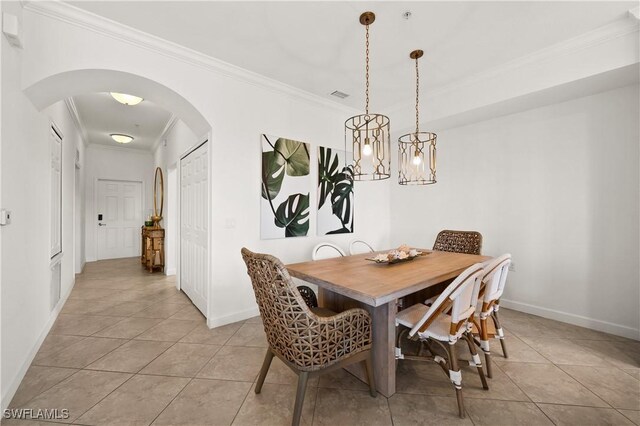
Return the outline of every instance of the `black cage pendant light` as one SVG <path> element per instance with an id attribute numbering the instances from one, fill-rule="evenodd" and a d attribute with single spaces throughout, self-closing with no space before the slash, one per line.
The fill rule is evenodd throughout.
<path id="1" fill-rule="evenodd" d="M 361 181 L 383 180 L 390 177 L 390 121 L 388 117 L 380 114 L 369 113 L 369 27 L 375 20 L 375 14 L 371 12 L 364 12 L 360 17 L 360 23 L 366 27 L 366 56 L 365 93 L 366 97 L 365 114 L 357 115 L 345 121 L 345 148 L 348 164 L 350 158 L 354 174 L 354 180 Z"/>
<path id="2" fill-rule="evenodd" d="M 437 134 L 430 132 L 420 132 L 419 127 L 419 71 L 418 62 L 419 58 L 423 56 L 423 50 L 415 50 L 409 54 L 411 59 L 415 60 L 416 80 L 416 104 L 415 108 L 416 114 L 416 129 L 414 133 L 406 134 L 400 137 L 398 141 L 399 145 L 399 184 L 404 185 L 424 185 L 436 183 L 436 144 Z"/>

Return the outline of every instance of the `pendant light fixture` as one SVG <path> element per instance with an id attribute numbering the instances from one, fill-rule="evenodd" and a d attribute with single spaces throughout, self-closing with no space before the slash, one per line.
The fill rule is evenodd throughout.
<path id="1" fill-rule="evenodd" d="M 365 114 L 357 115 L 345 121 L 345 148 L 348 165 L 351 158 L 355 181 L 361 181 L 382 180 L 390 177 L 390 121 L 388 117 L 380 114 L 369 113 L 369 27 L 375 20 L 375 14 L 371 12 L 364 12 L 360 17 L 360 23 L 366 27 L 366 49 L 365 53 L 366 57 L 365 92 L 366 97 Z"/>
<path id="2" fill-rule="evenodd" d="M 419 127 L 419 70 L 418 61 L 423 55 L 423 50 L 415 50 L 409 54 L 411 59 L 415 60 L 416 80 L 416 103 L 415 107 L 416 115 L 416 129 L 414 133 L 406 134 L 400 137 L 398 141 L 399 145 L 399 184 L 404 185 L 424 185 L 436 183 L 436 144 L 437 134 L 430 132 L 420 132 Z"/>

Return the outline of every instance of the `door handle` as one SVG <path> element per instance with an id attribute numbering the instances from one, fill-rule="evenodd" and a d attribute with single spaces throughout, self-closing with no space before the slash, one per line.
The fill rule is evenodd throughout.
<path id="1" fill-rule="evenodd" d="M 102 226 L 107 226 L 107 224 L 100 223 L 97 225 Z"/>

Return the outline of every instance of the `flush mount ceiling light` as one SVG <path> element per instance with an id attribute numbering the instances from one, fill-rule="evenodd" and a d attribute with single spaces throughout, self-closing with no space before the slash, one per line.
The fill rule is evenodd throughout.
<path id="1" fill-rule="evenodd" d="M 116 142 L 121 144 L 125 144 L 129 143 L 135 139 L 131 136 L 122 134 L 110 134 L 111 138 Z"/>
<path id="2" fill-rule="evenodd" d="M 369 27 L 375 20 L 375 14 L 371 12 L 364 12 L 360 17 L 360 23 L 366 27 L 365 76 L 365 93 L 366 97 L 365 114 L 357 115 L 345 121 L 345 149 L 348 161 L 350 155 L 355 181 L 361 181 L 382 180 L 390 177 L 390 121 L 388 117 L 380 114 L 369 113 Z"/>
<path id="3" fill-rule="evenodd" d="M 411 59 L 415 60 L 416 80 L 416 102 L 415 106 L 416 118 L 416 129 L 414 133 L 406 134 L 402 136 L 398 139 L 399 147 L 399 184 L 404 185 L 424 185 L 436 183 L 436 144 L 437 134 L 429 132 L 420 132 L 419 127 L 419 74 L 418 59 L 423 56 L 423 50 L 415 50 L 409 54 Z"/>
<path id="4" fill-rule="evenodd" d="M 132 95 L 114 92 L 110 92 L 111 96 L 117 101 L 125 105 L 132 106 L 136 105 L 143 101 L 143 98 Z"/>

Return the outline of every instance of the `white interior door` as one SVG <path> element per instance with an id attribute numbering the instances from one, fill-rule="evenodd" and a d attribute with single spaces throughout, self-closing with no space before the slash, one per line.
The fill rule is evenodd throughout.
<path id="1" fill-rule="evenodd" d="M 203 314 L 207 315 L 209 257 L 208 252 L 209 184 L 208 143 L 205 143 L 181 159 L 180 167 L 180 284 L 182 289 Z"/>
<path id="2" fill-rule="evenodd" d="M 139 256 L 141 251 L 140 244 L 140 228 L 142 224 L 142 183 L 130 181 L 98 180 L 97 198 L 97 228 L 98 260 Z"/>

